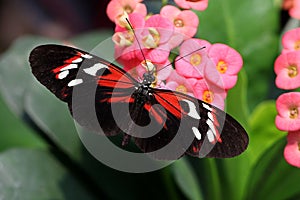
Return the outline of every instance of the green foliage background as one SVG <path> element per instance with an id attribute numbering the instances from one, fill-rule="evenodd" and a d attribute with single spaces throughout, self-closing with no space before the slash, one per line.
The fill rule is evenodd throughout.
<path id="1" fill-rule="evenodd" d="M 199 15 L 200 23 L 197 37 L 208 40 L 213 43 L 219 42 L 228 44 L 240 52 L 244 60 L 244 67 L 240 74 L 238 83 L 234 89 L 229 92 L 227 103 L 227 111 L 243 124 L 249 133 L 250 141 L 249 147 L 245 153 L 238 157 L 230 159 L 200 159 L 185 157 L 175 162 L 170 166 L 159 171 L 142 174 L 132 174 L 116 171 L 98 162 L 85 150 L 79 139 L 72 119 L 66 105 L 58 100 L 48 91 L 35 80 L 30 71 L 28 60 L 29 53 L 37 44 L 54 43 L 60 43 L 48 39 L 28 36 L 17 40 L 5 54 L 1 55 L 0 72 L 0 199 L 40 199 L 156 199 L 273 199 L 300 199 L 300 193 L 299 183 L 300 177 L 300 170 L 286 164 L 282 155 L 285 142 L 285 134 L 276 130 L 274 123 L 274 119 L 276 115 L 275 103 L 272 94 L 279 93 L 274 88 L 274 79 L 273 64 L 274 60 L 279 53 L 280 31 L 280 1 L 272 0 L 210 0 L 208 9 L 203 12 L 195 12 Z M 112 31 L 105 31 L 104 30 L 75 37 L 70 41 L 80 48 L 88 51 L 101 41 L 112 35 Z M 285 27 L 289 29 L 294 27 Z"/>

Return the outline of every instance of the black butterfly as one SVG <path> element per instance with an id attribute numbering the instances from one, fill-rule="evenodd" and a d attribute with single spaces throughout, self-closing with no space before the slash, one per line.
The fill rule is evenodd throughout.
<path id="1" fill-rule="evenodd" d="M 178 92 L 162 89 L 152 88 L 151 85 L 155 79 L 152 71 L 146 72 L 140 83 L 122 69 L 107 61 L 83 51 L 71 47 L 56 45 L 43 45 L 35 48 L 31 53 L 29 59 L 33 74 L 37 79 L 61 100 L 67 103 L 74 119 L 81 125 L 97 132 L 103 132 L 107 137 L 123 133 L 123 145 L 129 142 L 130 136 L 134 139 L 136 145 L 144 152 L 155 152 L 154 157 L 161 159 L 176 159 L 185 154 L 200 157 L 216 157 L 220 158 L 233 157 L 239 155 L 248 147 L 248 135 L 242 126 L 233 118 L 221 110 L 196 98 Z M 89 89 L 94 87 L 94 95 L 88 94 Z M 94 113 L 90 113 L 89 106 L 93 104 Z M 97 117 L 96 123 L 92 120 L 93 114 Z M 144 129 L 143 129 L 151 124 L 151 129 Z"/>

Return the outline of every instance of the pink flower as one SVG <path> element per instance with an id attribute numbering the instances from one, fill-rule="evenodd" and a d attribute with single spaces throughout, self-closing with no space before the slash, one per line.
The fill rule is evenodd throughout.
<path id="1" fill-rule="evenodd" d="M 282 54 L 276 59 L 274 66 L 274 70 L 277 76 L 275 82 L 277 87 L 283 89 L 294 89 L 300 87 L 300 74 L 299 76 L 300 68 L 300 51 L 292 51 L 294 52 L 290 52 Z"/>
<path id="2" fill-rule="evenodd" d="M 177 5 L 182 8 L 187 9 L 193 9 L 197 10 L 202 11 L 206 9 L 208 5 L 208 0 L 174 0 Z"/>
<path id="3" fill-rule="evenodd" d="M 142 60 L 140 59 L 136 56 L 136 52 L 141 52 L 141 50 L 137 43 L 137 40 L 141 41 L 142 37 L 141 33 L 143 30 L 144 25 L 145 27 L 145 22 L 144 18 L 141 14 L 137 13 L 133 13 L 128 16 L 128 18 L 132 26 L 135 30 L 135 36 L 132 30 L 128 27 L 124 27 L 117 25 L 115 29 L 115 33 L 112 38 L 115 44 L 115 57 L 119 63 L 123 65 L 125 67 L 133 67 L 138 65 Z"/>
<path id="4" fill-rule="evenodd" d="M 199 99 L 205 102 L 213 105 L 221 109 L 224 109 L 224 101 L 227 95 L 226 91 L 215 84 L 204 79 L 200 79 L 200 80 L 193 81 L 192 85 L 193 89 L 194 96 Z"/>
<path id="5" fill-rule="evenodd" d="M 289 15 L 294 18 L 299 19 L 300 19 L 300 0 L 284 0 L 284 1 L 282 5 L 282 6 L 284 10 L 288 10 L 289 11 Z"/>
<path id="6" fill-rule="evenodd" d="M 197 15 L 193 12 L 189 10 L 184 10 L 182 11 L 175 6 L 167 5 L 161 9 L 160 14 L 164 17 L 168 18 L 174 24 L 175 28 L 175 30 L 185 35 L 186 38 L 190 38 L 194 36 L 196 34 L 199 23 L 199 20 Z"/>
<path id="7" fill-rule="evenodd" d="M 165 61 L 168 57 L 171 49 L 174 45 L 170 43 L 172 37 L 174 33 L 174 27 L 172 23 L 167 19 L 159 15 L 153 15 L 147 20 L 145 24 L 144 29 L 142 32 L 142 39 L 140 40 L 142 45 L 144 55 L 150 60 L 154 62 L 160 63 Z M 139 59 L 143 60 L 143 56 L 141 52 L 137 52 L 136 56 L 137 55 Z"/>
<path id="8" fill-rule="evenodd" d="M 212 76 L 209 74 L 216 74 L 215 70 L 216 68 L 218 73 L 218 74 L 222 79 L 222 81 L 219 81 L 220 85 L 218 86 L 223 87 L 227 90 L 233 88 L 237 81 L 237 75 L 243 65 L 243 62 L 242 58 L 238 52 L 232 48 L 224 44 L 219 44 L 217 43 L 210 46 L 209 50 L 208 55 L 215 65 L 215 69 L 212 68 L 207 68 L 205 72 L 205 75 L 210 81 L 215 82 L 215 81 L 217 77 L 216 76 Z"/>
<path id="9" fill-rule="evenodd" d="M 300 132 L 299 130 L 295 132 L 289 132 L 287 138 L 287 144 L 284 150 L 284 154 L 285 160 L 291 165 L 300 168 Z"/>
<path id="10" fill-rule="evenodd" d="M 184 41 L 180 47 L 180 56 L 177 57 L 175 63 L 175 67 L 178 74 L 187 78 L 203 78 L 204 68 L 206 65 L 210 65 L 213 64 L 210 60 L 207 55 L 207 51 L 210 47 L 212 45 L 208 42 L 204 40 L 196 39 L 189 39 L 185 41 Z M 200 49 L 203 48 L 204 46 L 204 49 Z"/>
<path id="11" fill-rule="evenodd" d="M 276 102 L 276 106 L 278 113 L 276 117 L 275 122 L 277 128 L 282 131 L 295 131 L 300 130 L 300 93 L 298 92 L 288 92 L 290 93 L 285 93 L 279 96 Z"/>
<path id="12" fill-rule="evenodd" d="M 291 51 L 295 51 L 300 50 L 300 28 L 297 28 L 290 30 L 285 33 L 282 38 L 282 42 L 283 48 L 282 53 L 285 53 Z"/>
<path id="13" fill-rule="evenodd" d="M 111 0 L 108 5 L 106 11 L 108 16 L 111 21 L 115 22 L 115 23 L 124 27 L 127 25 L 128 25 L 125 19 L 129 14 L 134 13 L 140 13 L 144 18 L 147 14 L 147 10 L 145 5 L 139 2 L 142 2 L 142 0 Z"/>
<path id="14" fill-rule="evenodd" d="M 188 79 L 184 78 L 184 77 L 179 75 L 175 70 L 172 70 L 171 74 L 168 78 L 166 82 L 166 88 L 170 89 L 171 90 L 183 93 L 194 97 L 193 93 L 193 89 L 191 84 L 190 83 Z"/>

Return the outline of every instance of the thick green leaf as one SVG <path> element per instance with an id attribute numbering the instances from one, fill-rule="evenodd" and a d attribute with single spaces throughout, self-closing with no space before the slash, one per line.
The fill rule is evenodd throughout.
<path id="1" fill-rule="evenodd" d="M 5 104 L 0 96 L 0 130 L 0 151 L 13 147 L 18 147 L 16 146 L 23 147 L 42 148 L 46 148 L 47 146 L 41 138 L 39 137 L 29 128 L 19 119 L 14 116 Z"/>
<path id="2" fill-rule="evenodd" d="M 246 74 L 244 70 L 242 70 L 239 75 L 237 83 L 233 89 L 229 90 L 228 95 L 226 99 L 226 111 L 235 118 L 238 122 L 242 124 L 242 125 L 247 131 L 248 125 L 248 116 L 249 114 L 246 97 L 247 95 L 247 78 Z"/>
<path id="3" fill-rule="evenodd" d="M 72 44 L 81 48 L 82 49 L 89 50 L 89 51 L 91 50 L 101 43 L 101 42 L 106 40 L 107 39 L 111 39 L 111 38 L 113 35 L 113 31 L 111 30 L 101 30 L 101 32 L 99 31 L 95 31 L 80 35 L 71 39 Z M 103 50 L 107 51 L 107 49 L 105 47 Z M 113 54 L 113 51 L 112 52 Z"/>
<path id="4" fill-rule="evenodd" d="M 234 200 L 234 199 L 239 200 L 243 195 L 246 185 L 250 168 L 250 163 L 247 150 L 245 150 L 247 151 L 237 157 L 225 159 L 219 159 L 218 158 L 217 163 L 219 174 L 220 187 L 222 192 L 221 193 L 222 198 Z"/>
<path id="5" fill-rule="evenodd" d="M 39 44 L 44 43 L 54 43 L 54 41 L 45 38 L 37 37 L 26 37 L 16 41 L 6 53 L 1 56 L 0 65 L 0 92 L 6 102 L 13 111 L 15 113 L 19 116 L 23 114 L 23 106 L 24 96 L 29 88 L 28 86 L 32 79 L 28 61 L 29 53 L 33 48 Z"/>
<path id="6" fill-rule="evenodd" d="M 115 45 L 112 39 L 113 33 L 112 31 L 106 30 L 102 30 L 101 32 L 97 31 L 85 34 L 71 39 L 71 42 L 82 49 L 86 50 L 88 52 L 117 65 L 118 66 L 122 67 L 115 61 L 114 50 L 115 52 L 114 45 Z"/>
<path id="7" fill-rule="evenodd" d="M 67 104 L 60 101 L 49 91 L 43 86 L 34 79 L 32 74 L 32 81 L 24 99 L 25 103 L 25 110 L 32 119 L 51 139 L 56 145 L 62 149 L 68 154 L 74 158 L 79 159 L 82 146 L 76 131 L 73 120 L 68 109 Z"/>
<path id="8" fill-rule="evenodd" d="M 193 169 L 187 161 L 186 159 L 182 158 L 181 159 L 172 164 L 172 168 L 171 168 L 174 175 L 175 180 L 177 184 L 188 199 L 199 200 L 203 199 L 201 188 L 196 178 L 196 174 L 194 173 Z"/>
<path id="9" fill-rule="evenodd" d="M 80 183 L 69 173 L 66 170 L 61 164 L 54 159 L 52 155 L 45 151 L 18 149 L 14 149 L 1 154 L 0 157 L 0 199 L 19 200 L 42 200 L 57 199 L 55 200 L 64 199 L 76 199 L 80 200 L 85 199 L 94 199 Z"/>
<path id="10" fill-rule="evenodd" d="M 263 153 L 271 146 L 279 140 L 285 136 L 285 134 L 277 129 L 275 125 L 275 118 L 277 114 L 275 103 L 275 101 L 265 101 L 258 105 L 249 118 L 250 136 L 249 156 L 252 164 L 258 161 Z"/>
<path id="11" fill-rule="evenodd" d="M 248 120 L 248 124 L 249 144 L 248 149 L 241 155 L 235 158 L 218 161 L 220 167 L 221 173 L 220 178 L 222 183 L 226 183 L 223 188 L 223 194 L 229 198 L 234 199 L 240 199 L 247 193 L 248 189 L 247 183 L 252 177 L 251 170 L 253 169 L 253 165 L 259 160 L 261 156 L 268 148 L 276 143 L 279 139 L 283 137 L 282 133 L 276 129 L 274 122 L 276 114 L 275 104 L 274 101 L 268 101 L 260 104 L 256 108 Z"/>
<path id="12" fill-rule="evenodd" d="M 279 39 L 278 35 L 279 19 L 279 5 L 275 4 L 273 0 L 251 0 L 246 1 L 234 0 L 215 0 L 209 2 L 209 8 L 203 12 L 199 13 L 200 21 L 200 29 L 197 36 L 213 43 L 218 42 L 226 43 L 239 51 L 244 59 L 244 67 L 248 75 L 249 84 L 248 91 L 248 95 L 250 107 L 252 108 L 259 102 L 266 98 L 269 82 L 273 81 L 271 74 L 273 74 L 273 62 L 278 53 L 278 45 Z"/>
<path id="13" fill-rule="evenodd" d="M 300 195 L 299 185 L 300 175 L 300 170 L 287 164 L 283 157 L 283 148 L 286 143 L 285 138 L 282 138 L 265 151 L 263 156 L 257 162 L 255 166 L 252 170 L 250 175 L 246 194 L 244 199 L 264 199 L 269 200 L 278 199 L 299 199 Z"/>

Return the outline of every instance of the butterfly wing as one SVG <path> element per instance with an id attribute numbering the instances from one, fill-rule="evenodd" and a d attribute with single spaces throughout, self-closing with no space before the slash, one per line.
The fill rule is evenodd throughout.
<path id="1" fill-rule="evenodd" d="M 247 148 L 248 140 L 247 134 L 240 124 L 227 114 L 217 108 L 192 97 L 173 91 L 150 88 L 151 98 L 142 103 L 135 100 L 144 98 L 137 90 L 139 83 L 122 69 L 100 58 L 75 48 L 57 45 L 42 45 L 32 51 L 29 59 L 34 76 L 61 100 L 67 102 L 72 115 L 79 124 L 87 128 L 109 136 L 117 134 L 124 131 L 134 136 L 137 145 L 143 152 L 156 152 L 155 157 L 161 159 L 176 159 L 186 153 L 198 157 L 232 157 L 241 153 Z M 150 137 L 142 137 L 146 133 L 137 128 L 134 124 L 142 127 L 151 124 L 151 119 L 155 128 L 160 127 L 156 134 Z"/>
<path id="2" fill-rule="evenodd" d="M 166 122 L 161 131 L 156 135 L 149 138 L 137 138 L 136 141 L 137 145 L 145 152 L 152 152 L 156 151 L 154 157 L 158 157 L 162 159 L 168 158 L 174 156 L 179 156 L 184 153 L 197 157 L 216 157 L 220 158 L 233 157 L 242 153 L 247 148 L 248 142 L 248 135 L 242 126 L 234 119 L 223 111 L 213 106 L 202 101 L 187 95 L 173 91 L 157 89 L 152 90 L 154 98 L 153 104 L 158 103 L 166 110 Z M 161 148 L 163 148 L 171 142 L 175 143 L 171 147 L 180 153 L 172 155 L 166 154 L 167 151 L 156 152 Z M 151 110 L 149 113 L 160 123 L 160 119 L 156 117 L 158 113 L 164 113 L 159 107 L 155 110 Z"/>
<path id="3" fill-rule="evenodd" d="M 122 69 L 112 64 L 105 60 L 78 49 L 70 47 L 58 45 L 41 45 L 32 50 L 29 59 L 32 71 L 37 80 L 45 86 L 61 100 L 68 103 L 71 112 L 73 116 L 79 124 L 91 130 L 98 132 L 104 132 L 105 135 L 115 135 L 121 132 L 115 123 L 111 111 L 111 104 L 116 103 L 117 108 L 119 103 L 132 101 L 130 94 L 137 84 L 137 81 L 128 74 Z M 113 92 L 115 95 L 111 96 Z M 99 127 L 99 123 L 102 128 Z"/>

